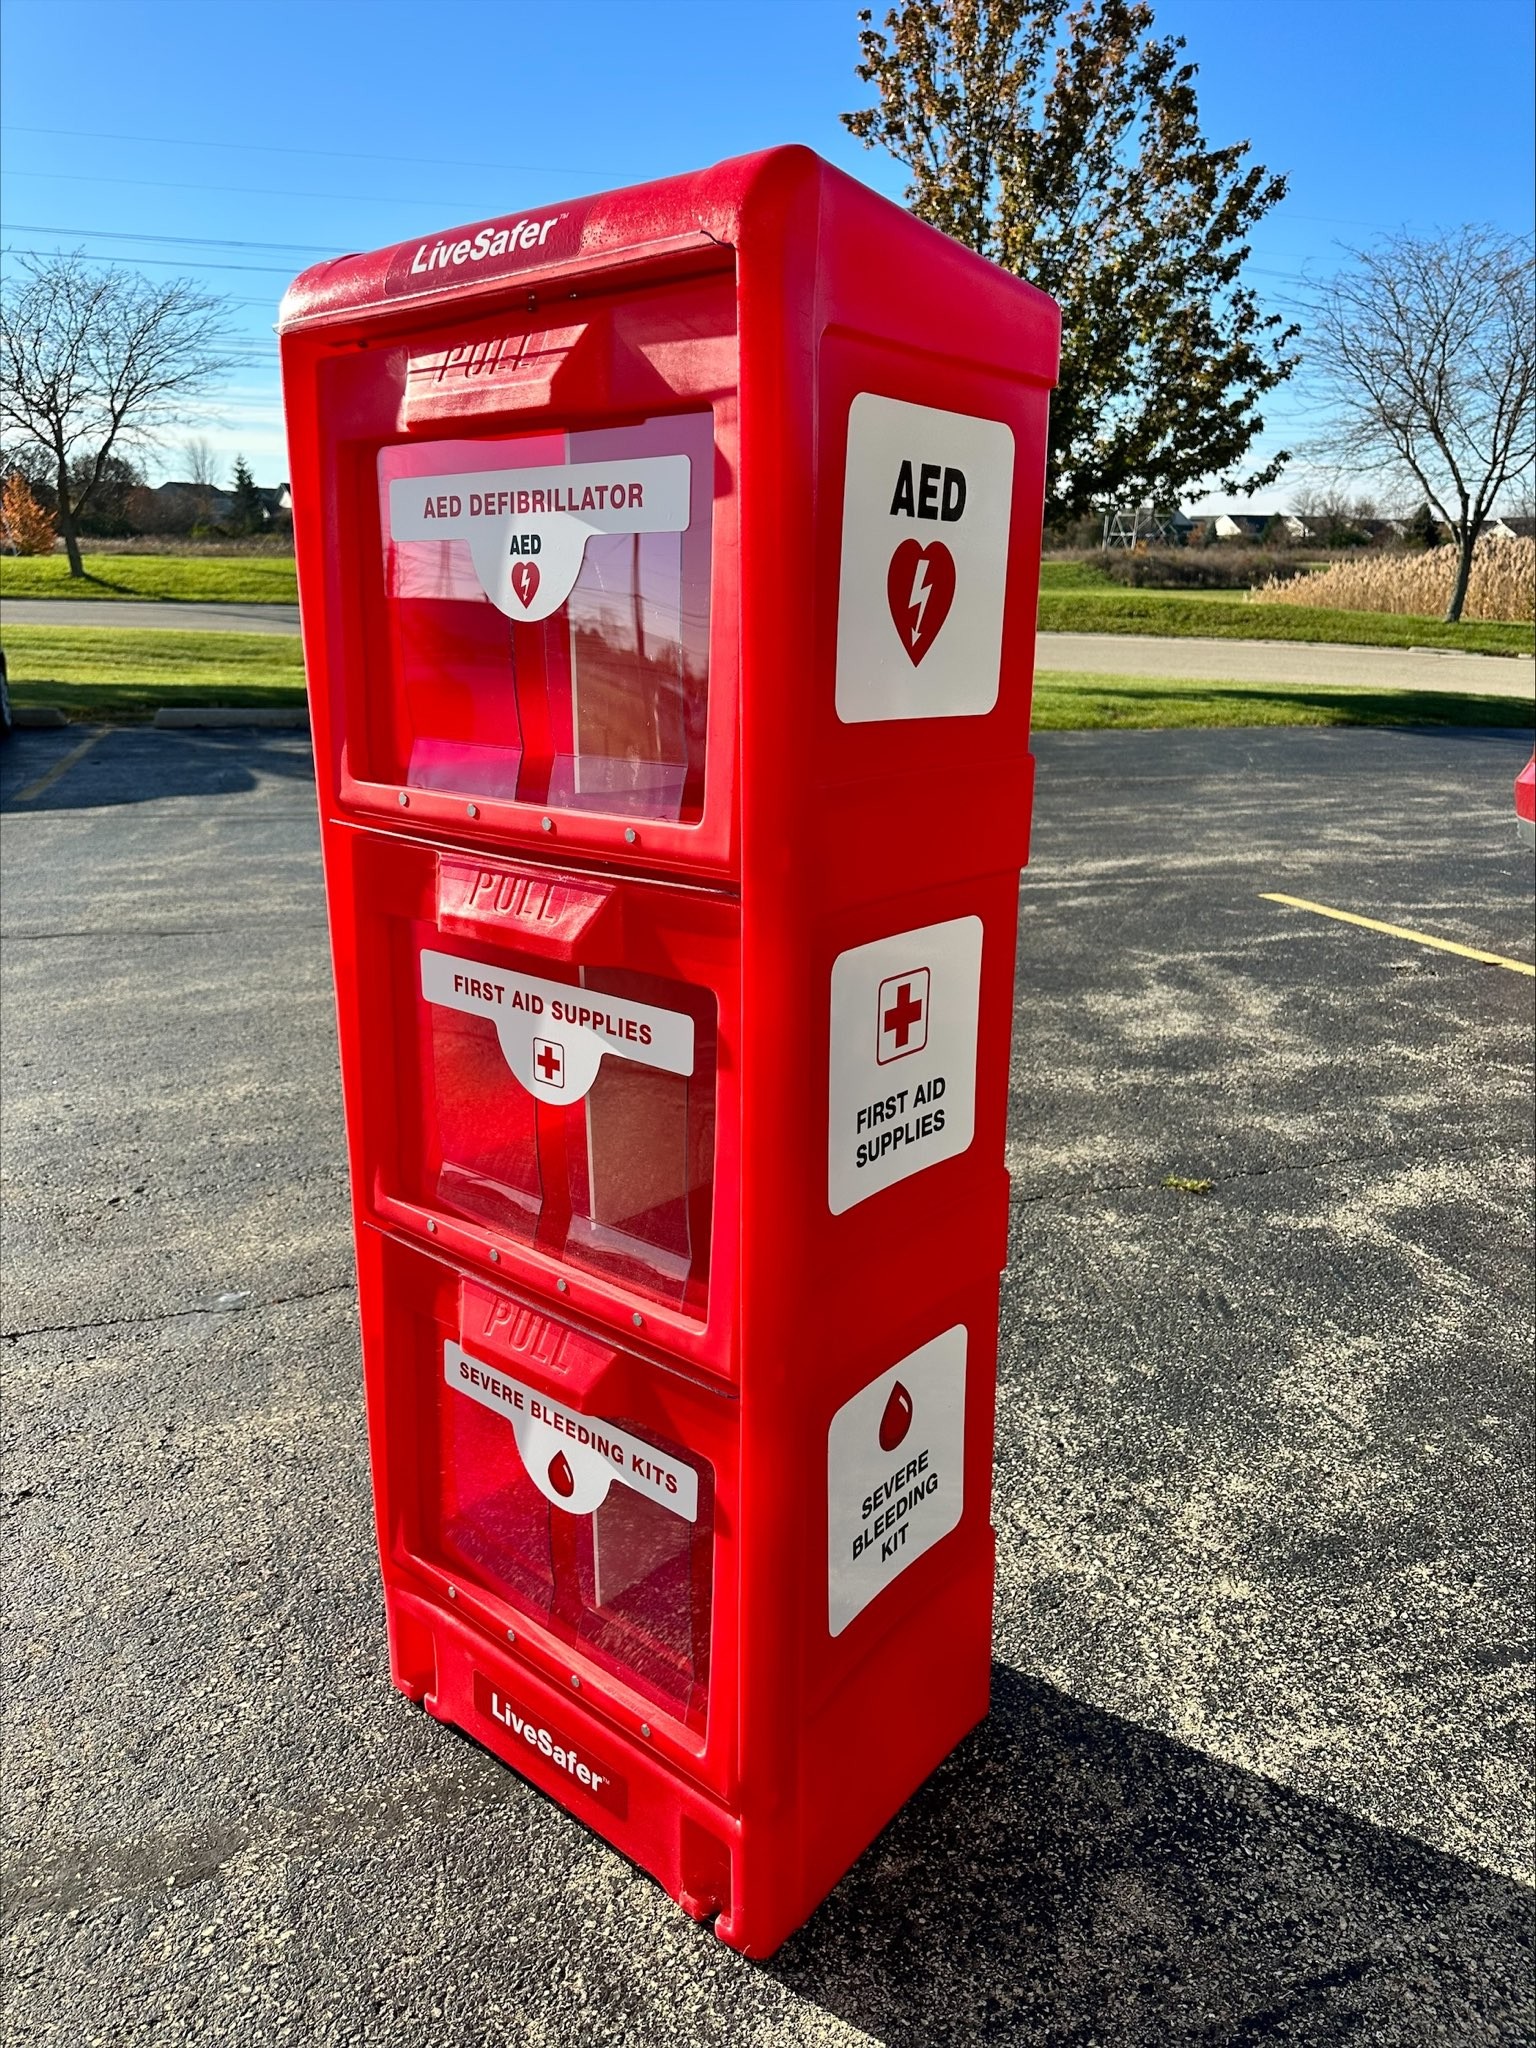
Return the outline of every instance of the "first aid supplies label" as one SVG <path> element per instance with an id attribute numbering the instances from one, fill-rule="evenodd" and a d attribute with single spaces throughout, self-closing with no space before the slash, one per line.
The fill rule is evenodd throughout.
<path id="1" fill-rule="evenodd" d="M 835 1637 L 912 1562 L 958 1526 L 963 1508 L 964 1422 L 967 1331 L 957 1324 L 866 1385 L 833 1415 L 828 1437 L 829 1631 Z"/>
<path id="2" fill-rule="evenodd" d="M 832 969 L 829 1095 L 828 1203 L 833 1215 L 843 1213 L 868 1197 L 969 1147 L 973 1137 L 983 925 L 974 915 L 893 935 L 841 953 Z"/>
<path id="3" fill-rule="evenodd" d="M 843 723 L 985 715 L 999 695 L 1004 605 L 1014 473 L 1014 438 L 1008 424 L 861 392 L 852 401 L 849 418 L 840 574 L 835 696 L 836 713 Z"/>
<path id="4" fill-rule="evenodd" d="M 421 952 L 421 990 L 426 1001 L 486 1019 L 494 1025 L 505 1060 L 516 1079 L 539 1100 L 561 1107 L 582 1100 L 592 1086 L 604 1057 L 610 1055 L 688 1076 L 694 1069 L 694 1022 L 685 1014 L 530 976 L 428 949 Z"/>

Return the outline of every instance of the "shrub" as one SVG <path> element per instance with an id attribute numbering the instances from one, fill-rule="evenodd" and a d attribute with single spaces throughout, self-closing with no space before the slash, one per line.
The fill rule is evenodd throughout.
<path id="1" fill-rule="evenodd" d="M 0 494 L 0 537 L 11 552 L 24 556 L 46 555 L 52 552 L 56 536 L 56 523 L 52 513 L 39 504 L 26 480 L 19 471 L 11 471 Z"/>
<path id="2" fill-rule="evenodd" d="M 1430 618 L 1441 616 L 1450 599 L 1457 567 L 1457 549 L 1442 545 L 1417 554 L 1374 554 L 1332 564 L 1306 579 L 1305 585 L 1273 579 L 1250 593 L 1255 601 L 1312 605 L 1333 609 L 1381 612 Z M 1536 540 L 1487 537 L 1477 544 L 1463 616 L 1466 620 L 1529 623 L 1536 615 Z"/>
<path id="3" fill-rule="evenodd" d="M 1200 588 L 1216 590 L 1244 590 L 1267 579 L 1289 579 L 1305 573 L 1303 565 L 1286 553 L 1221 546 L 1140 552 L 1106 550 L 1097 558 L 1106 576 L 1116 583 L 1137 588 Z"/>

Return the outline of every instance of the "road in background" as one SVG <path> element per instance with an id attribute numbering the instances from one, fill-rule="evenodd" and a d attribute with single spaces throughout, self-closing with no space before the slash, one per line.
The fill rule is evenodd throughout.
<path id="1" fill-rule="evenodd" d="M 152 630 L 266 632 L 294 635 L 300 630 L 298 605 L 257 602 L 233 603 L 168 602 L 147 600 L 45 598 L 41 599 L 6 599 L 0 606 L 0 632 L 5 625 Z"/>
<path id="2" fill-rule="evenodd" d="M 518 2043 L 934 2048 L 943 2044 L 1516 2043 L 1529 2029 L 1529 1715 L 1518 1680 L 1528 1632 L 1532 982 L 1521 976 L 1262 900 L 1276 890 L 1529 960 L 1532 867 L 1516 842 L 1509 789 L 1528 744 L 1493 734 L 1326 731 L 1041 735 L 1035 860 L 1023 884 L 1012 1111 L 1013 1237 L 1003 1301 L 996 1497 L 999 1567 L 994 1710 L 770 1965 L 745 1964 L 525 1782 L 390 1691 L 373 1545 L 339 1099 L 310 760 L 299 738 L 116 731 L 55 776 L 77 734 L 23 733 L 0 756 L 6 874 L 6 1572 L 7 2028 L 27 2042 Z"/>
<path id="3" fill-rule="evenodd" d="M 1536 659 L 1429 649 L 1393 649 L 1321 643 L 1041 632 L 1036 639 L 1039 670 L 1183 678 L 1221 682 L 1284 684 L 1505 695 L 1536 704 Z"/>
<path id="4" fill-rule="evenodd" d="M 1536 704 L 1536 661 L 1529 657 L 1496 657 L 1437 650 L 1398 650 L 1325 644 L 1044 632 L 1037 639 L 1037 666 L 1043 671 L 1183 678 L 1221 682 L 1338 686 L 1498 695 Z M 299 616 L 297 605 L 53 599 L 7 600 L 0 609 L 0 624 L 169 630 L 297 633 Z"/>

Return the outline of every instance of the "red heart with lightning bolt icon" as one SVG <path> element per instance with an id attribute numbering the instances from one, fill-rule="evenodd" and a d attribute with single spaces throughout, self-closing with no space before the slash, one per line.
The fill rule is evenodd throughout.
<path id="1" fill-rule="evenodd" d="M 954 560 L 948 548 L 939 541 L 924 547 L 911 537 L 900 544 L 891 558 L 887 576 L 887 597 L 892 618 L 903 647 L 914 666 L 920 663 L 936 638 L 948 614 L 955 596 L 956 576 Z"/>
<path id="2" fill-rule="evenodd" d="M 540 570 L 534 562 L 519 559 L 511 568 L 511 583 L 516 596 L 525 608 L 530 607 L 536 594 L 540 580 Z"/>

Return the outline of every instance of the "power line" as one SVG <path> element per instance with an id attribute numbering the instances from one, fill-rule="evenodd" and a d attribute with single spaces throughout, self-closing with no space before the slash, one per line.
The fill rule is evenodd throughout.
<path id="1" fill-rule="evenodd" d="M 202 238 L 143 232 L 108 231 L 75 226 L 52 226 L 39 224 L 3 223 L 9 231 L 65 235 L 79 234 L 94 238 L 213 248 L 306 253 L 325 256 L 337 254 L 334 245 L 311 245 L 283 242 L 262 242 L 217 238 Z"/>
<path id="2" fill-rule="evenodd" d="M 265 266 L 211 262 L 199 259 L 194 267 L 201 270 L 261 274 L 282 277 L 291 281 L 294 274 L 293 267 Z M 187 265 L 172 259 L 157 259 L 150 257 L 135 257 L 126 261 L 132 266 L 164 267 L 184 270 Z M 20 247 L 9 250 L 11 254 L 43 257 L 60 255 L 60 250 Z M 89 260 L 102 262 L 114 267 L 124 267 L 124 260 L 110 257 L 94 257 Z M 4 226 L 0 224 L 0 232 L 5 232 Z"/>
<path id="3" fill-rule="evenodd" d="M 345 161 L 390 163 L 421 167 L 464 169 L 585 177 L 595 169 L 602 175 L 630 176 L 630 168 L 591 166 L 581 168 L 553 165 L 516 164 L 463 160 L 418 159 L 401 156 L 264 144 L 245 144 L 200 138 L 174 138 L 111 134 L 98 131 L 75 131 L 10 123 L 0 124 L 0 132 L 48 136 L 93 141 L 110 141 L 205 149 L 213 148 L 251 153 L 312 157 Z"/>
<path id="4" fill-rule="evenodd" d="M 6 175 L 11 178 L 99 184 L 108 182 L 115 187 L 215 193 L 225 195 L 318 201 L 334 203 L 400 206 L 452 206 L 475 205 L 479 202 L 369 194 L 297 191 L 290 188 L 246 188 L 211 184 L 203 181 L 167 181 L 120 177 L 114 173 L 109 179 L 103 174 L 74 174 L 10 169 Z"/>

